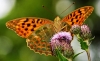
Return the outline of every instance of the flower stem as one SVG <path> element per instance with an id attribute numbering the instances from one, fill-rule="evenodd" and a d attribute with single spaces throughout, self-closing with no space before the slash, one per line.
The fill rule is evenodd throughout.
<path id="1" fill-rule="evenodd" d="M 88 61 L 92 61 L 91 60 L 90 54 L 89 47 L 86 51 L 88 57 Z"/>
<path id="2" fill-rule="evenodd" d="M 72 59 L 68 59 L 68 61 L 72 61 Z"/>

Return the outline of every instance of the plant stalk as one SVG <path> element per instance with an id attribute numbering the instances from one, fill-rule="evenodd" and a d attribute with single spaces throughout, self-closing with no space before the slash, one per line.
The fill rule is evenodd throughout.
<path id="1" fill-rule="evenodd" d="M 90 52 L 89 47 L 86 51 L 88 57 L 88 61 L 91 61 Z"/>

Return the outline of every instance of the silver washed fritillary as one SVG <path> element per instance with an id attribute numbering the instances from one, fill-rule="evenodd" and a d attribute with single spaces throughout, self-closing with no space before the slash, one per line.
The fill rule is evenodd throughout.
<path id="1" fill-rule="evenodd" d="M 66 25 L 68 24 L 70 27 L 75 24 L 82 25 L 85 20 L 92 12 L 94 8 L 91 6 L 86 6 L 82 7 L 78 9 L 77 9 L 63 18 L 62 20 L 57 16 L 54 20 L 54 22 L 48 19 L 42 18 L 29 17 L 25 18 L 27 17 L 23 18 L 15 19 L 7 22 L 6 25 L 7 27 L 13 30 L 20 36 L 23 38 L 26 38 L 27 46 L 32 50 L 35 52 L 42 54 L 49 55 L 53 55 L 51 49 L 50 42 L 49 44 L 50 40 L 50 39 L 54 33 L 56 33 L 60 31 L 68 31 L 68 27 Z"/>

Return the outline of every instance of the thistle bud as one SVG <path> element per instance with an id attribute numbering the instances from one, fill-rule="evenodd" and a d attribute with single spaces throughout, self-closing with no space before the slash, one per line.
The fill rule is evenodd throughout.
<path id="1" fill-rule="evenodd" d="M 79 34 L 81 30 L 81 27 L 78 25 L 73 25 L 71 29 L 69 30 L 74 34 Z"/>
<path id="2" fill-rule="evenodd" d="M 82 25 L 81 27 L 81 31 L 80 36 L 84 39 L 89 39 L 91 36 L 91 32 L 88 26 L 86 25 Z"/>

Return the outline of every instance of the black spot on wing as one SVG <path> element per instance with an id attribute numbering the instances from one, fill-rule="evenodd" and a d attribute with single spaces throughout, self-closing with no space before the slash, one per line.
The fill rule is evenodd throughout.
<path id="1" fill-rule="evenodd" d="M 78 13 L 80 13 L 80 16 L 82 14 L 79 8 Z"/>
<path id="2" fill-rule="evenodd" d="M 30 23 L 28 23 L 27 26 L 28 28 L 30 25 Z"/>
<path id="3" fill-rule="evenodd" d="M 24 36 L 26 36 L 26 33 L 24 33 Z"/>
<path id="4" fill-rule="evenodd" d="M 72 22 L 72 25 L 74 25 L 74 22 Z"/>
<path id="5" fill-rule="evenodd" d="M 18 30 L 21 30 L 19 27 Z"/>
<path id="6" fill-rule="evenodd" d="M 20 32 L 23 33 L 23 31 Z"/>
<path id="7" fill-rule="evenodd" d="M 29 30 L 27 29 L 29 28 L 25 28 L 25 31 Z"/>
<path id="8" fill-rule="evenodd" d="M 23 22 L 28 22 L 29 19 L 27 17 L 26 20 Z"/>
<path id="9" fill-rule="evenodd" d="M 32 23 L 35 23 L 35 19 L 32 19 Z"/>
<path id="10" fill-rule="evenodd" d="M 75 18 L 78 19 L 78 15 L 76 15 Z"/>
<path id="11" fill-rule="evenodd" d="M 31 31 L 34 31 L 34 29 L 31 29 Z"/>
<path id="12" fill-rule="evenodd" d="M 24 28 L 24 26 L 21 27 Z"/>
<path id="13" fill-rule="evenodd" d="M 75 16 L 75 12 L 74 11 L 73 16 Z"/>
<path id="14" fill-rule="evenodd" d="M 73 18 L 72 17 L 71 22 L 73 22 Z"/>
<path id="15" fill-rule="evenodd" d="M 25 25 L 25 23 L 22 23 L 22 25 Z"/>
<path id="16" fill-rule="evenodd" d="M 42 24 L 42 20 L 41 19 L 40 24 Z"/>
<path id="17" fill-rule="evenodd" d="M 34 24 L 33 26 L 35 29 L 36 25 L 36 24 Z"/>
<path id="18" fill-rule="evenodd" d="M 72 17 L 72 14 L 69 15 Z"/>
<path id="19" fill-rule="evenodd" d="M 40 19 L 39 20 L 38 18 L 36 23 L 39 23 Z"/>
<path id="20" fill-rule="evenodd" d="M 78 22 L 78 20 L 75 21 Z"/>

